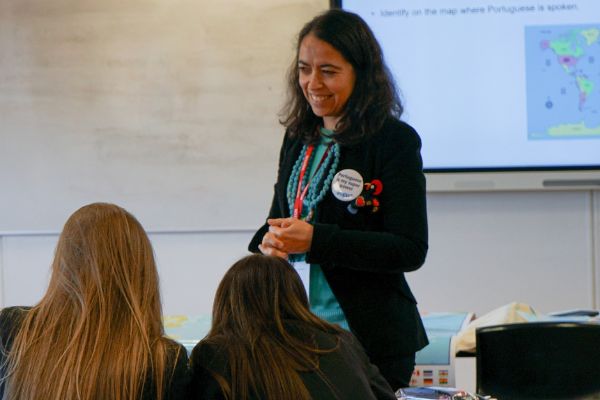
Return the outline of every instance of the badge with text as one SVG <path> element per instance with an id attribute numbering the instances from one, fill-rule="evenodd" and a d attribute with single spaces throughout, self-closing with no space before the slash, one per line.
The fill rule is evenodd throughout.
<path id="1" fill-rule="evenodd" d="M 353 200 L 359 196 L 363 188 L 363 178 L 356 170 L 350 169 L 345 169 L 338 172 L 334 177 L 331 186 L 332 193 L 338 200 L 345 201 L 349 201 Z"/>

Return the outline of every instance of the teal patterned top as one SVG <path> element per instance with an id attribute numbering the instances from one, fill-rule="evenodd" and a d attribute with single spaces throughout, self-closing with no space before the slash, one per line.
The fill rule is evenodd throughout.
<path id="1" fill-rule="evenodd" d="M 344 329 L 349 330 L 348 324 L 345 316 L 322 271 L 320 265 L 316 264 L 311 264 L 310 269 L 310 279 L 309 298 L 310 308 L 313 313 L 319 317 L 331 323 L 340 325 Z M 314 147 L 314 155 L 310 167 L 308 176 L 312 177 L 315 175 L 319 162 L 314 160 L 321 160 L 330 142 L 332 141 L 331 136 L 334 132 L 321 127 L 322 138 L 320 143 Z M 299 261 L 306 259 L 303 253 L 294 258 Z M 307 208 L 303 208 L 303 218 L 307 212 Z M 313 221 L 318 217 L 315 215 Z"/>

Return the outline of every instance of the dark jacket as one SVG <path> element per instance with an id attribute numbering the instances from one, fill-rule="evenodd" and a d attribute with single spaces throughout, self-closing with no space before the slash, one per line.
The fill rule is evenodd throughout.
<path id="1" fill-rule="evenodd" d="M 188 369 L 188 359 L 186 349 L 181 345 L 173 341 L 173 345 L 168 356 L 170 363 L 165 381 L 165 391 L 164 400 L 185 400 L 189 398 L 189 381 L 190 377 Z M 4 368 L 5 356 L 4 352 L 10 351 L 15 336 L 26 314 L 30 308 L 28 307 L 9 307 L 4 309 L 0 313 L 0 368 Z M 156 400 L 156 390 L 151 380 L 144 385 L 144 392 L 140 400 Z M 0 398 L 3 398 L 5 383 L 2 379 L 0 382 Z M 5 377 L 5 370 L 0 369 L 0 379 Z"/>
<path id="2" fill-rule="evenodd" d="M 329 190 L 317 210 L 311 249 L 307 255 L 307 262 L 321 265 L 325 276 L 343 311 L 351 329 L 374 362 L 382 358 L 412 354 L 429 343 L 414 298 L 403 273 L 418 269 L 424 262 L 428 247 L 425 181 L 420 153 L 421 141 L 415 130 L 405 123 L 390 118 L 378 133 L 356 145 L 342 147 L 338 170 L 352 169 L 360 173 L 365 183 L 377 179 L 383 183 L 383 190 L 377 197 L 380 203 L 379 211 L 373 213 L 369 207 L 362 208 L 355 214 L 348 212 L 348 203 L 336 199 Z M 278 176 L 274 189 L 274 196 L 268 218 L 289 217 L 289 208 L 286 196 L 287 183 L 293 166 L 298 157 L 303 145 L 300 139 L 289 139 L 286 134 L 280 153 Z M 249 246 L 249 251 L 256 252 L 268 227 L 266 223 L 255 234 Z"/>
<path id="3" fill-rule="evenodd" d="M 320 370 L 328 381 L 330 386 L 324 382 L 317 372 L 301 372 L 300 376 L 314 400 L 352 400 L 356 399 L 367 400 L 395 400 L 396 396 L 377 368 L 370 363 L 363 349 L 351 333 L 345 331 L 339 334 L 339 347 L 334 351 L 321 355 L 319 359 Z M 192 399 L 203 400 L 219 400 L 224 399 L 220 386 L 211 373 L 216 373 L 231 383 L 231 375 L 227 348 L 201 342 L 194 348 L 191 357 L 192 385 Z M 322 349 L 330 349 L 336 346 L 336 335 L 309 327 L 299 322 L 290 322 L 295 325 L 293 329 L 302 329 L 301 336 L 307 338 L 313 338 L 316 347 Z M 264 395 L 254 394 L 252 400 L 264 399 Z M 294 394 L 290 393 L 289 399 L 295 399 Z M 336 392 L 335 396 L 331 388 Z"/>

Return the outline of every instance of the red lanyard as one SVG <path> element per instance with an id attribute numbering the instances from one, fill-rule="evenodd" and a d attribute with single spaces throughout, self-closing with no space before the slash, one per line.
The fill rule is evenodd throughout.
<path id="1" fill-rule="evenodd" d="M 298 184 L 296 197 L 294 202 L 293 217 L 297 219 L 301 218 L 303 205 L 303 201 L 307 194 L 309 186 L 311 181 L 314 176 L 309 179 L 304 188 L 302 188 L 302 182 L 307 169 L 309 164 L 310 158 L 314 149 L 314 145 L 309 145 L 305 154 L 298 179 Z M 331 147 L 331 142 L 327 148 L 320 161 L 315 171 L 319 169 L 326 158 Z"/>

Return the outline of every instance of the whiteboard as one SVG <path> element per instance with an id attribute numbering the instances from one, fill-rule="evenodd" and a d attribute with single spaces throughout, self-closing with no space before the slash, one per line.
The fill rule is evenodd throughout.
<path id="1" fill-rule="evenodd" d="M 250 229 L 258 227 L 267 215 L 277 168 L 277 157 L 283 134 L 277 114 L 284 100 L 285 73 L 294 55 L 295 36 L 304 23 L 328 6 L 328 1 L 262 0 L 258 1 L 178 0 L 104 0 L 11 0 L 0 2 L 0 233 L 58 231 L 73 211 L 89 202 L 102 201 L 117 203 L 132 212 L 147 229 L 160 231 Z"/>

